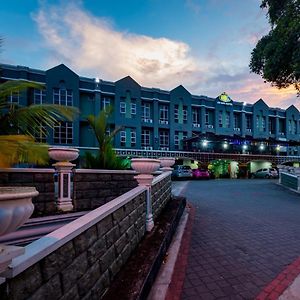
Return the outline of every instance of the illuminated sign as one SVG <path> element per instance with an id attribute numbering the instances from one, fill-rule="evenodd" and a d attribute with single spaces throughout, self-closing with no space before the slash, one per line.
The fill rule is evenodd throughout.
<path id="1" fill-rule="evenodd" d="M 218 104 L 226 105 L 230 105 L 234 104 L 231 102 L 233 102 L 231 98 L 224 92 L 219 96 L 217 98 Z"/>

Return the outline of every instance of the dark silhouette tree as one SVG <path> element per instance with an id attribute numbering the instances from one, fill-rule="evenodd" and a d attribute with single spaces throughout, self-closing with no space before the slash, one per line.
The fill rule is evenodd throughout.
<path id="1" fill-rule="evenodd" d="M 259 40 L 251 55 L 250 67 L 251 71 L 260 75 L 261 75 L 264 80 L 279 88 L 286 88 L 293 84 L 300 96 L 300 0 L 263 0 L 261 6 L 262 9 L 267 9 L 267 15 L 271 28 L 270 32 Z"/>

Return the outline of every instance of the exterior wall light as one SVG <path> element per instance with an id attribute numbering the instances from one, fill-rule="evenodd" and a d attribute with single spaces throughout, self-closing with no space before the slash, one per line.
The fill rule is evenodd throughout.
<path id="1" fill-rule="evenodd" d="M 245 144 L 242 146 L 243 150 L 247 150 L 248 148 L 249 147 Z"/>
<path id="2" fill-rule="evenodd" d="M 226 149 L 228 148 L 228 143 L 225 142 L 223 145 L 223 148 Z"/>
<path id="3" fill-rule="evenodd" d="M 202 142 L 202 146 L 205 147 L 207 147 L 208 143 L 208 141 L 207 140 L 203 140 Z"/>
<path id="4" fill-rule="evenodd" d="M 261 145 L 260 143 L 259 150 L 263 151 L 265 148 L 265 147 L 262 143 Z"/>
<path id="5" fill-rule="evenodd" d="M 280 150 L 280 145 L 277 145 L 276 147 L 276 151 L 279 152 Z"/>

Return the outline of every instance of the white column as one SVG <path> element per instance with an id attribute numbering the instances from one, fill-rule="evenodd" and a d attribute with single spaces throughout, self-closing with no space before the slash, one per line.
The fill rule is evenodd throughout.
<path id="1" fill-rule="evenodd" d="M 146 231 L 149 232 L 153 230 L 154 224 L 152 210 L 151 188 L 153 177 L 153 175 L 149 174 L 141 174 L 134 177 L 138 182 L 140 186 L 144 186 L 147 188 L 146 207 Z"/>
<path id="2" fill-rule="evenodd" d="M 69 162 L 59 162 L 52 165 L 56 168 L 58 175 L 58 195 L 57 204 L 58 210 L 63 211 L 72 211 L 73 207 L 71 195 L 71 178 L 72 170 L 75 165 Z"/>

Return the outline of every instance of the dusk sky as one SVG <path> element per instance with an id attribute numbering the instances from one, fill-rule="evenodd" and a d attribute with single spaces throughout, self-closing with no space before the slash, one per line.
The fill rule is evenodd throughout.
<path id="1" fill-rule="evenodd" d="M 269 106 L 285 108 L 292 104 L 297 106 L 300 99 L 296 97 L 296 91 L 292 88 L 281 90 L 272 87 L 257 75 L 250 74 L 249 65 L 251 52 L 259 38 L 270 30 L 266 16 L 266 12 L 260 9 L 261 0 L 143 0 L 116 1 L 112 0 L 58 1 L 11 0 L 1 2 L 0 21 L 0 34 L 4 39 L 0 59 L 2 63 L 23 65 L 44 70 L 63 63 L 80 75 L 114 81 L 130 74 L 140 85 L 171 90 L 181 83 L 193 94 L 215 97 L 225 91 L 230 95 L 233 100 L 254 103 L 261 97 Z"/>

